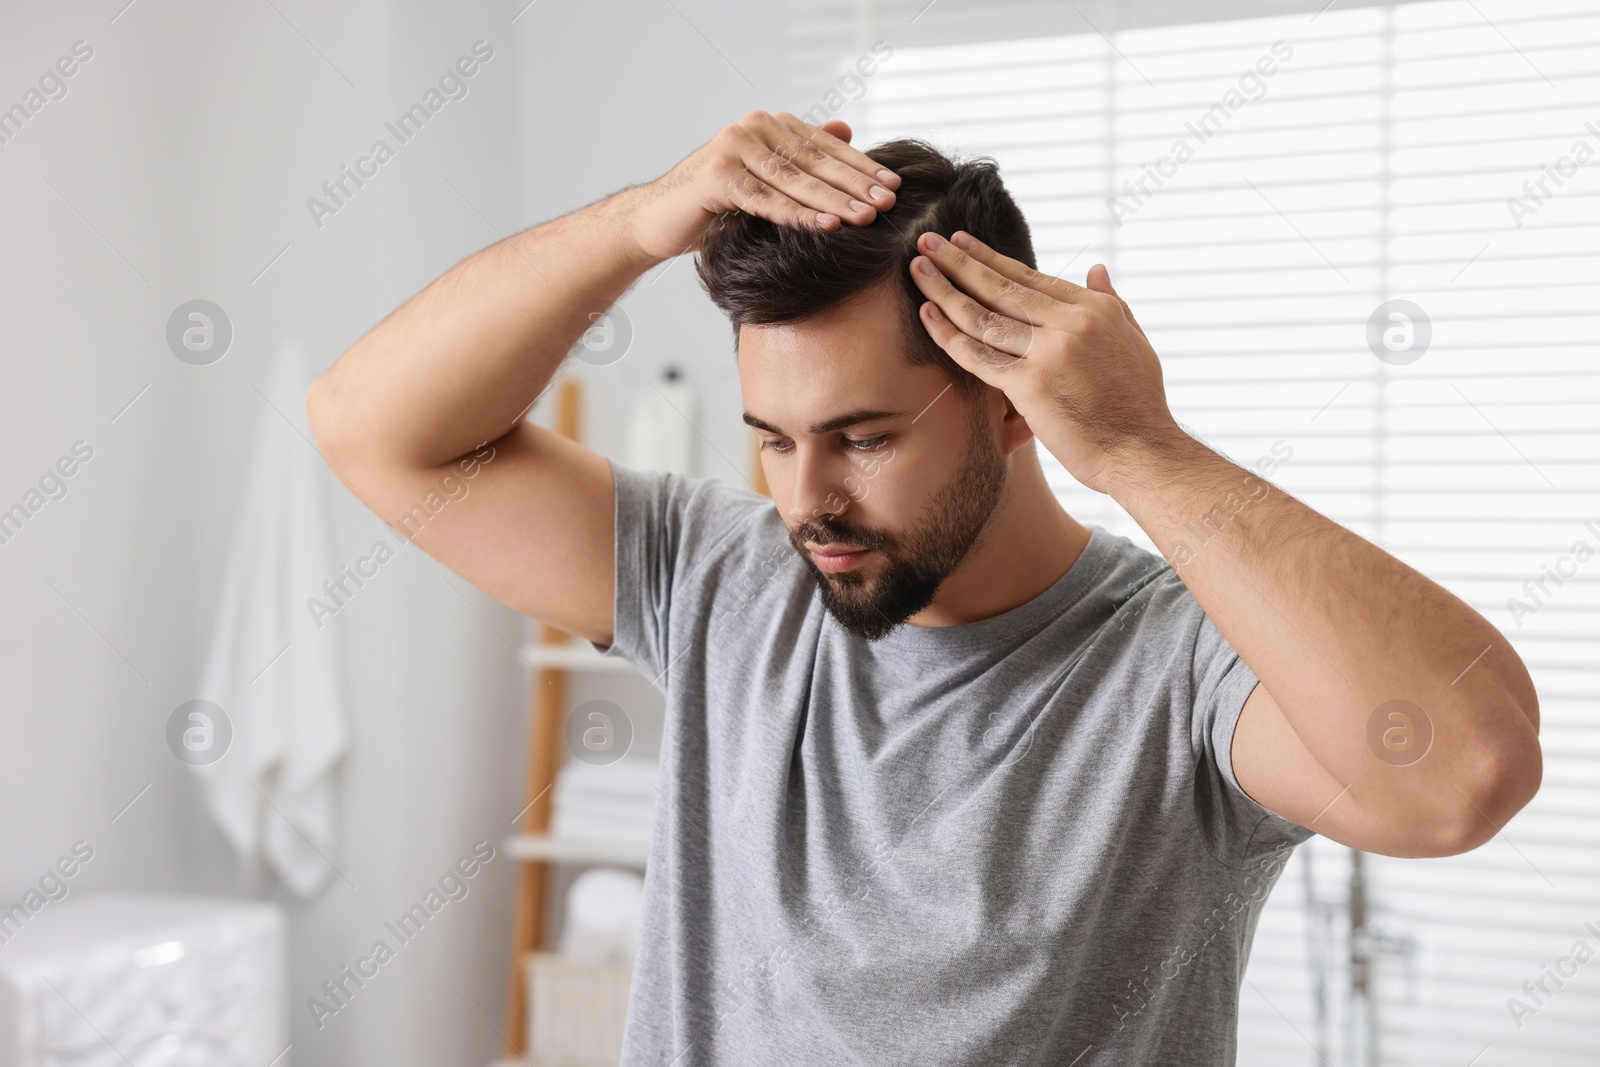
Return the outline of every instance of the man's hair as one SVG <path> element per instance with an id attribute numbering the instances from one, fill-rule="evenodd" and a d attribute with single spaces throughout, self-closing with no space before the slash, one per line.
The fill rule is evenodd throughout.
<path id="1" fill-rule="evenodd" d="M 710 298 L 731 320 L 736 348 L 741 325 L 796 324 L 860 296 L 875 285 L 888 282 L 900 296 L 907 360 L 912 366 L 934 365 L 943 370 L 965 396 L 977 395 L 983 383 L 952 360 L 927 333 L 917 310 L 926 299 L 911 277 L 908 265 L 920 253 L 915 244 L 919 235 L 932 230 L 947 239 L 955 230 L 964 230 L 1003 254 L 1036 268 L 1029 226 L 1000 178 L 997 162 L 987 155 L 958 161 L 919 138 L 902 138 L 879 144 L 864 153 L 902 177 L 894 205 L 864 227 L 847 222 L 831 232 L 783 226 L 741 210 L 720 213 L 707 227 L 696 262 L 697 273 Z"/>

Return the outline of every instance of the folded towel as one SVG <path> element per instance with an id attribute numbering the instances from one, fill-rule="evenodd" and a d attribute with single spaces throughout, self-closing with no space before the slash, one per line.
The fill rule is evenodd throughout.
<path id="1" fill-rule="evenodd" d="M 647 847 L 652 835 L 656 802 L 655 780 L 660 766 L 654 761 L 624 759 L 601 767 L 576 761 L 565 764 L 558 770 L 553 791 L 550 830 L 551 835 Z"/>
<path id="2" fill-rule="evenodd" d="M 570 793 L 599 796 L 645 798 L 653 804 L 657 794 L 656 782 L 659 774 L 659 763 L 653 760 L 624 758 L 609 764 L 597 765 L 576 761 L 566 762 L 558 771 L 556 788 Z"/>
<path id="3" fill-rule="evenodd" d="M 552 819 L 549 830 L 553 836 L 644 847 L 648 847 L 653 833 L 653 822 L 645 819 L 619 819 L 615 817 L 591 815 L 581 812 L 557 812 Z"/>
<path id="4" fill-rule="evenodd" d="M 570 814 L 577 812 L 597 818 L 611 818 L 624 821 L 637 820 L 649 822 L 654 818 L 654 806 L 631 802 L 613 802 L 608 799 L 570 798 L 557 794 L 554 799 L 553 806 L 555 812 Z"/>

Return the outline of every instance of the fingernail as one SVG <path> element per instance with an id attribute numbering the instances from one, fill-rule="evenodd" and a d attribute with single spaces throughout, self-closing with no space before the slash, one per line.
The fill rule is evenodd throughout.
<path id="1" fill-rule="evenodd" d="M 849 204 L 852 210 L 861 211 L 868 209 L 869 205 L 854 199 L 850 199 Z"/>
<path id="2" fill-rule="evenodd" d="M 818 212 L 816 217 L 819 225 L 823 226 L 827 226 L 835 222 L 839 221 L 839 217 L 831 213 Z"/>
<path id="3" fill-rule="evenodd" d="M 880 186 L 874 185 L 869 190 L 869 195 L 874 199 L 882 200 L 888 198 L 890 195 L 889 191 Z"/>
<path id="4" fill-rule="evenodd" d="M 914 262 L 915 268 L 922 273 L 931 277 L 937 275 L 937 270 L 933 263 L 925 257 L 918 256 Z"/>
<path id="5" fill-rule="evenodd" d="M 942 320 L 944 316 L 937 304 L 930 303 L 926 305 L 928 317 L 932 320 L 937 321 Z"/>
<path id="6" fill-rule="evenodd" d="M 894 173 L 887 169 L 881 169 L 875 174 L 879 179 L 885 181 L 892 181 L 895 177 Z"/>
<path id="7" fill-rule="evenodd" d="M 970 250 L 974 247 L 975 243 L 972 236 L 963 231 L 959 231 L 952 235 L 951 242 L 962 249 Z"/>
<path id="8" fill-rule="evenodd" d="M 925 236 L 925 245 L 930 250 L 937 250 L 943 247 L 945 243 L 944 239 L 937 234 L 930 233 Z"/>

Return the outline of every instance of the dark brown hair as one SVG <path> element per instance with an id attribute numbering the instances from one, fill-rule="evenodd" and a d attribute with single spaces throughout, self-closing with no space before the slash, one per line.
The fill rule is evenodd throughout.
<path id="1" fill-rule="evenodd" d="M 921 139 L 905 138 L 882 143 L 864 153 L 902 177 L 895 204 L 864 227 L 845 222 L 832 233 L 780 225 L 741 210 L 722 213 L 711 220 L 696 259 L 696 271 L 711 300 L 730 318 L 736 347 L 740 325 L 795 324 L 840 305 L 881 283 L 897 278 L 909 364 L 939 366 L 965 395 L 976 394 L 982 382 L 960 367 L 928 335 L 917 312 L 925 298 L 909 274 L 908 263 L 919 254 L 915 240 L 929 230 L 948 238 L 955 230 L 965 230 L 1003 254 L 1037 267 L 1028 224 L 1000 178 L 997 162 L 987 156 L 956 160 Z"/>

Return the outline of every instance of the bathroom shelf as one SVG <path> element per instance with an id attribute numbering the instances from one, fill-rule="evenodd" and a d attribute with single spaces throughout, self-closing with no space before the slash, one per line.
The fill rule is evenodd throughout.
<path id="1" fill-rule="evenodd" d="M 512 834 L 505 839 L 505 848 L 508 855 L 517 860 L 535 860 L 553 863 L 586 864 L 623 866 L 641 870 L 645 867 L 648 850 L 648 845 L 555 836 L 535 833 Z"/>
<path id="2" fill-rule="evenodd" d="M 545 949 L 547 916 L 556 887 L 551 870 L 558 864 L 599 864 L 643 870 L 647 847 L 610 842 L 556 837 L 549 833 L 554 784 L 566 745 L 564 735 L 572 677 L 577 674 L 643 674 L 621 655 L 603 655 L 589 642 L 547 624 L 536 626 L 536 636 L 517 650 L 540 675 L 539 684 L 532 685 L 524 800 L 518 833 L 510 835 L 504 843 L 518 870 L 512 916 L 511 947 L 502 1054 L 505 1064 L 529 1064 L 526 1052 L 531 1039 L 527 975 L 530 956 Z M 579 441 L 580 386 L 576 378 L 565 377 L 554 384 L 556 408 L 553 429 L 570 440 Z M 759 443 L 752 431 L 752 447 Z"/>
<path id="3" fill-rule="evenodd" d="M 526 660 L 536 667 L 565 670 L 623 673 L 638 673 L 633 664 L 619 656 L 602 655 L 587 641 L 567 641 L 555 643 L 528 643 L 523 646 L 522 653 Z"/>
<path id="4" fill-rule="evenodd" d="M 520 833 L 509 835 L 503 844 L 518 868 L 512 923 L 511 956 L 505 1016 L 503 1058 L 490 1067 L 534 1063 L 524 1055 L 529 1036 L 527 973 L 529 956 L 544 949 L 546 916 L 555 886 L 550 874 L 557 864 L 599 864 L 644 870 L 648 851 L 646 846 L 552 836 L 548 831 L 551 820 L 553 787 L 562 757 L 571 676 L 576 673 L 645 675 L 619 655 L 602 655 L 589 643 L 547 624 L 538 627 L 538 638 L 517 650 L 541 675 L 543 684 L 533 685 L 527 771 Z M 569 439 L 579 441 L 580 384 L 574 377 L 556 383 L 555 430 Z M 770 495 L 759 457 L 760 439 L 752 430 L 749 436 L 751 482 L 759 492 Z"/>

